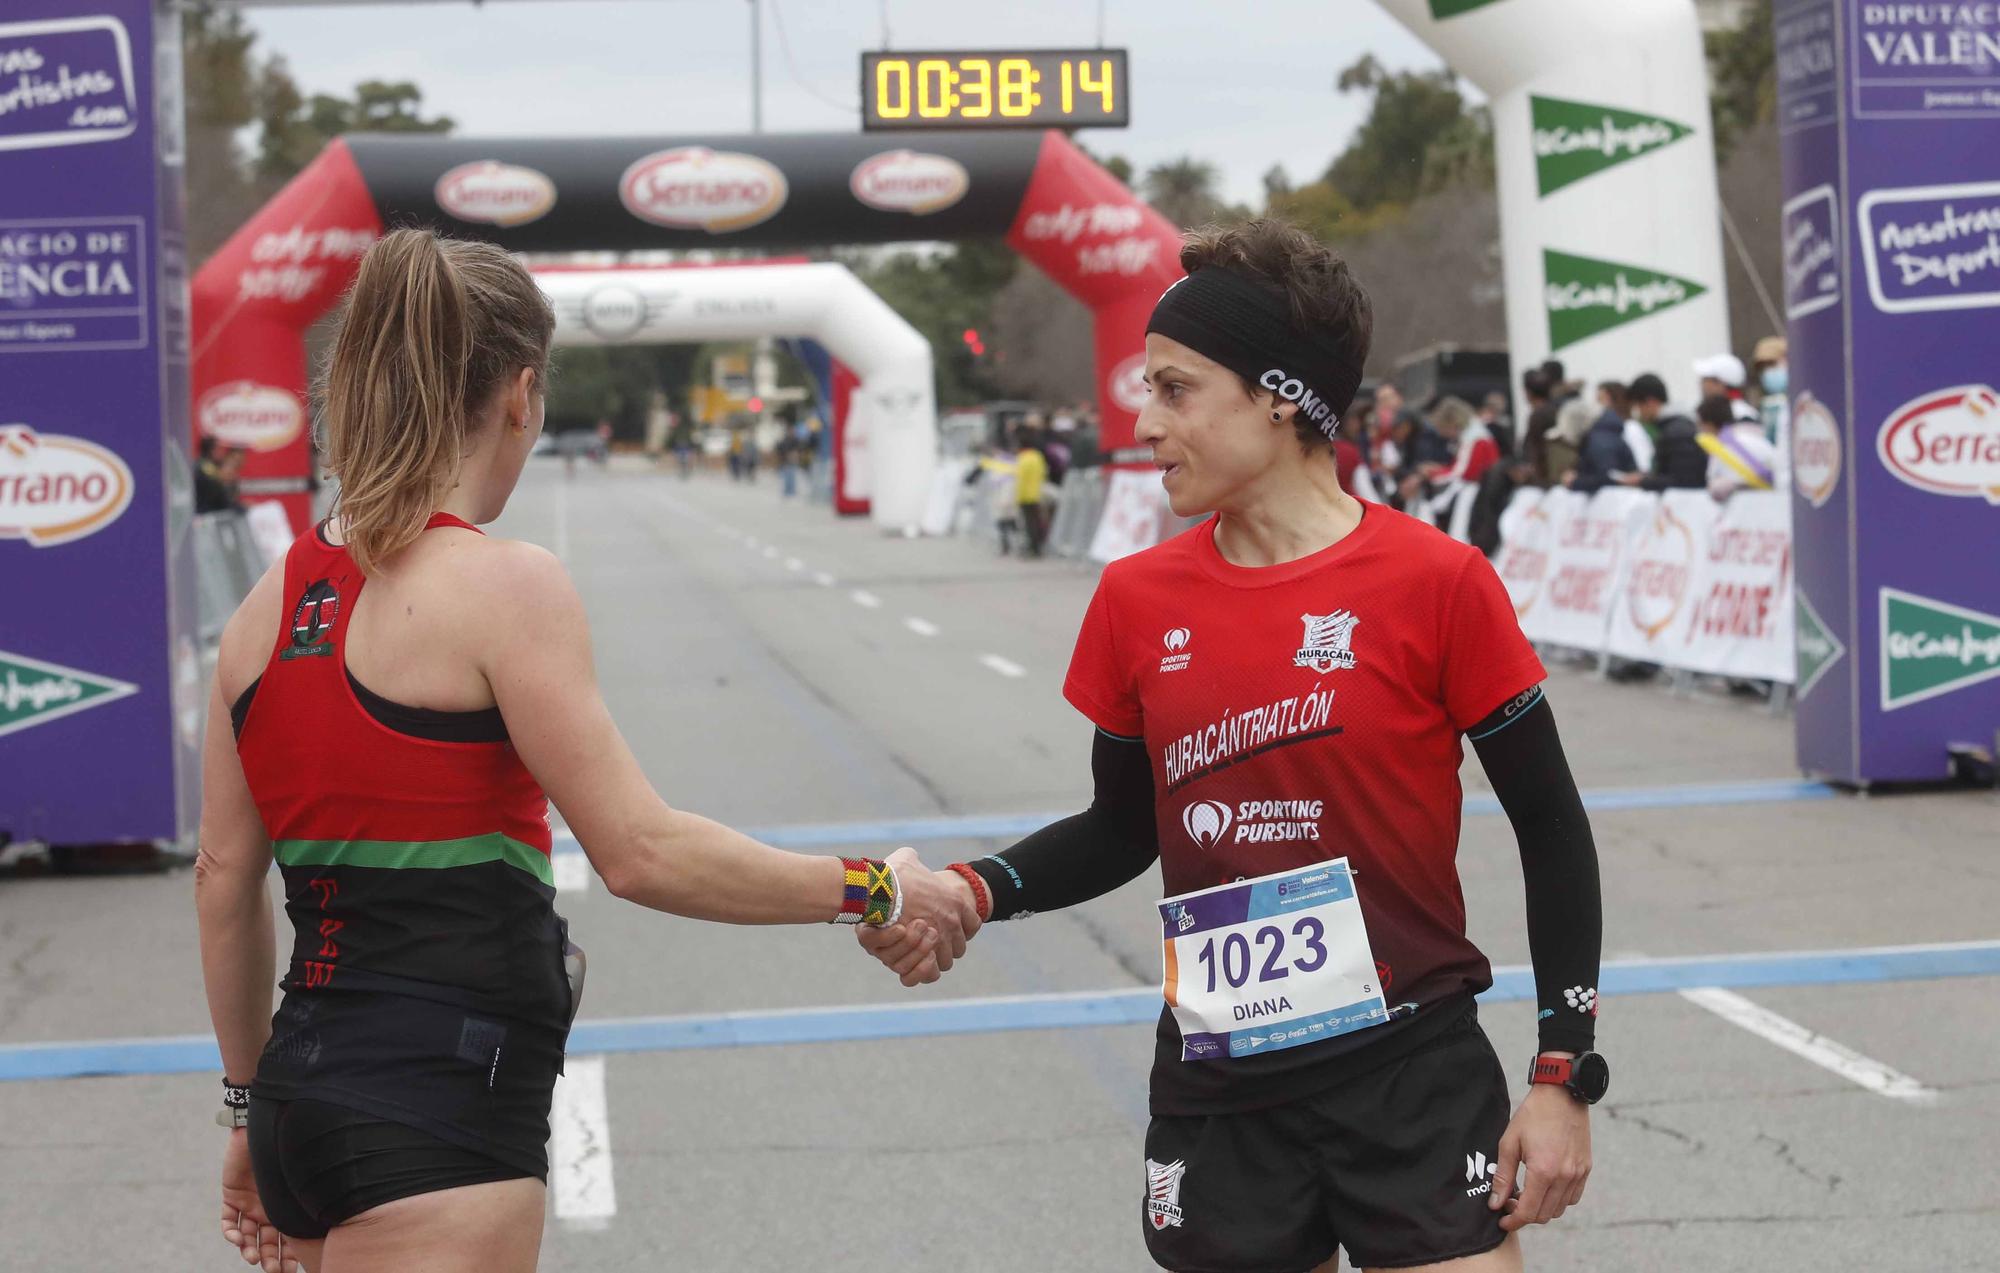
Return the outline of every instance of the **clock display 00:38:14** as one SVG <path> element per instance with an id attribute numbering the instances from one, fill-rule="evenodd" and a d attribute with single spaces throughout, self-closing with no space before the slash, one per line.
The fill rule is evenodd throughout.
<path id="1" fill-rule="evenodd" d="M 867 127 L 886 129 L 935 127 L 1024 126 L 1120 126 L 1127 120 L 1123 49 L 1079 53 L 1022 52 L 1018 54 L 964 53 L 908 54 L 864 53 L 863 58 L 864 121 Z"/>

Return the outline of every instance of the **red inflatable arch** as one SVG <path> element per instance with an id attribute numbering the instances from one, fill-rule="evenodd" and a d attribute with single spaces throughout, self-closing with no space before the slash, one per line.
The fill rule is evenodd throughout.
<path id="1" fill-rule="evenodd" d="M 1059 133 L 940 133 L 899 144 L 864 134 L 647 139 L 479 139 L 354 135 L 337 140 L 234 235 L 200 270 L 193 285 L 195 429 L 248 447 L 245 493 L 284 500 L 295 527 L 305 524 L 310 460 L 303 333 L 335 304 L 366 248 L 388 225 L 425 224 L 520 251 L 755 248 L 999 236 L 1094 311 L 1097 387 L 1105 448 L 1129 447 L 1142 393 L 1143 322 L 1161 291 L 1179 277 L 1176 229 Z"/>

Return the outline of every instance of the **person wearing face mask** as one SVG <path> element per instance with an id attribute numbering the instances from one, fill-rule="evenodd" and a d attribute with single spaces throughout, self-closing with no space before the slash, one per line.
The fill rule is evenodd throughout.
<path id="1" fill-rule="evenodd" d="M 1789 487 L 1790 447 L 1789 430 L 1790 412 L 1788 362 L 1788 345 L 1783 337 L 1767 336 L 1758 342 L 1753 353 L 1753 374 L 1761 394 L 1757 404 L 1765 435 L 1775 451 L 1774 476 L 1776 489 L 1783 490 Z"/>

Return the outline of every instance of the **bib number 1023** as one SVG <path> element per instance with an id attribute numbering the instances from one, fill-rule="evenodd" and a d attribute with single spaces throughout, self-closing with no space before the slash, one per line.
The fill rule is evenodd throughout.
<path id="1" fill-rule="evenodd" d="M 1305 975 L 1319 970 L 1328 961 L 1324 927 L 1320 919 L 1310 914 L 1297 917 L 1289 926 L 1273 923 L 1261 926 L 1252 934 L 1236 931 L 1228 932 L 1219 942 L 1211 935 L 1197 952 L 1197 961 L 1206 972 L 1206 991 L 1213 994 L 1218 988 L 1218 977 L 1231 988 L 1242 988 L 1254 978 L 1259 984 L 1285 979 L 1295 970 Z"/>

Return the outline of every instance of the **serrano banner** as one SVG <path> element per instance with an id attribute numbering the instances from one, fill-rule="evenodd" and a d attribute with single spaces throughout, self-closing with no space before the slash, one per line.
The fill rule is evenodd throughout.
<path id="1" fill-rule="evenodd" d="M 1792 612 L 1802 640 L 1796 750 L 1803 770 L 1852 783 L 1939 779 L 1949 775 L 1952 747 L 1993 748 L 2000 723 L 2000 643 L 1989 640 L 2000 586 L 2000 397 L 1994 390 L 1993 335 L 2000 322 L 2000 189 L 1992 159 L 2000 142 L 2000 6 L 1989 4 L 1887 4 L 1852 0 L 1776 0 L 1774 7 L 1784 188 L 1783 236 L 1797 482 L 1790 498 L 1800 596 Z"/>
<path id="2" fill-rule="evenodd" d="M 195 387 L 202 431 L 253 440 L 244 471 L 251 488 L 281 496 L 297 528 L 308 518 L 311 434 L 306 425 L 304 333 L 335 301 L 384 225 L 424 224 L 519 251 L 760 248 L 999 236 L 1093 310 L 1104 447 L 1129 448 L 1137 407 L 1113 383 L 1143 344 L 1143 322 L 1161 291 L 1179 276 L 1177 230 L 1059 133 L 926 133 L 919 149 L 886 145 L 879 136 L 848 134 L 738 137 L 508 140 L 354 135 L 336 141 L 232 237 L 195 278 Z M 936 446 L 933 427 L 880 431 L 867 438 L 871 473 L 858 476 L 878 523 L 898 530 L 921 521 Z M 616 324 L 637 312 L 605 301 L 596 313 L 602 339 L 622 339 Z"/>
<path id="3" fill-rule="evenodd" d="M 11 0 L 0 8 L 0 206 L 0 598 L 0 838 L 81 843 L 184 839 L 195 820 L 202 707 L 200 667 L 193 635 L 192 478 L 188 457 L 187 282 L 182 233 L 179 26 L 174 9 L 140 0 Z"/>

